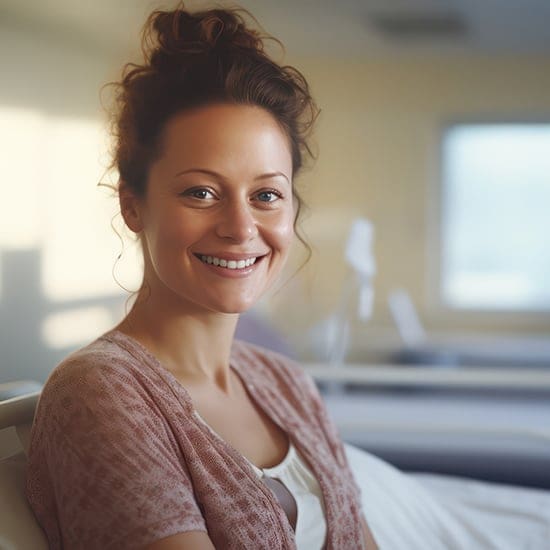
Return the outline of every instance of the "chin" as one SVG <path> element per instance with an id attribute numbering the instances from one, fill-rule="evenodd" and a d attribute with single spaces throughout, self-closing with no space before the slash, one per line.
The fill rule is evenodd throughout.
<path id="1" fill-rule="evenodd" d="M 244 313 L 252 308 L 257 302 L 257 300 L 231 300 L 229 301 L 220 302 L 216 303 L 212 303 L 207 307 L 210 311 L 219 313 L 228 314 L 240 314 Z"/>
<path id="2" fill-rule="evenodd" d="M 242 314 L 251 309 L 254 304 L 239 305 L 235 304 L 233 305 L 229 305 L 215 309 L 219 312 L 226 314 Z"/>

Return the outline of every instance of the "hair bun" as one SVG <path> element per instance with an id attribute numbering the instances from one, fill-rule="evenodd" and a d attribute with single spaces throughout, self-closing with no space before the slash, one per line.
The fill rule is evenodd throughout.
<path id="1" fill-rule="evenodd" d="M 113 165 L 118 169 L 120 179 L 139 197 L 145 192 L 149 167 L 161 150 L 164 129 L 167 123 L 175 114 L 215 102 L 249 105 L 263 108 L 275 118 L 289 139 L 292 159 L 293 176 L 301 169 L 304 153 L 314 157 L 308 143 L 309 134 L 319 111 L 310 94 L 308 83 L 302 74 L 293 67 L 279 64 L 268 55 L 264 48 L 265 40 L 274 40 L 284 49 L 279 41 L 258 30 L 259 25 L 252 15 L 241 9 L 216 9 L 189 13 L 181 3 L 172 11 L 154 11 L 145 22 L 142 38 L 143 63 L 126 63 L 120 81 L 115 83 L 116 93 L 112 112 L 114 142 Z M 293 196 L 299 197 L 293 187 Z"/>
<path id="2" fill-rule="evenodd" d="M 236 49 L 263 52 L 263 45 L 262 38 L 258 32 L 247 27 L 241 13 L 248 13 L 241 9 L 224 10 L 218 9 L 191 13 L 179 8 L 171 12 L 157 11 L 152 13 L 145 27 L 145 38 L 144 42 L 148 47 L 145 53 L 152 65 L 163 67 L 176 59 L 179 65 L 182 61 L 182 55 L 203 54 L 214 52 L 221 54 Z"/>

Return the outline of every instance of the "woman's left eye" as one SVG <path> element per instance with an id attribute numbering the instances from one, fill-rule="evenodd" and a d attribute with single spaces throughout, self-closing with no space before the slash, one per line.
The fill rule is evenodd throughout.
<path id="1" fill-rule="evenodd" d="M 259 192 L 256 196 L 257 198 L 260 202 L 267 202 L 265 203 L 273 202 L 281 198 L 282 198 L 281 194 L 277 192 L 274 190 L 267 190 Z"/>

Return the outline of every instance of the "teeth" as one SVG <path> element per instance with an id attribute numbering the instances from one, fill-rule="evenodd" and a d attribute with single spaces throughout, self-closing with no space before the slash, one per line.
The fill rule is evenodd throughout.
<path id="1" fill-rule="evenodd" d="M 205 263 L 211 264 L 222 267 L 230 269 L 242 269 L 250 266 L 254 264 L 257 258 L 255 257 L 249 258 L 245 260 L 227 260 L 217 257 L 201 255 L 201 260 Z"/>

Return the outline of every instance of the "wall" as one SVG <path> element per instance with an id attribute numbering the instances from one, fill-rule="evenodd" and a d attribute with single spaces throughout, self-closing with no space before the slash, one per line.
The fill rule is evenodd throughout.
<path id="1" fill-rule="evenodd" d="M 59 322 L 57 332 L 67 337 L 77 325 L 85 325 L 86 337 L 97 334 L 105 328 L 103 320 L 116 318 L 122 309 L 123 293 L 112 279 L 110 271 L 120 246 L 110 228 L 110 214 L 106 200 L 96 186 L 102 167 L 97 149 L 92 147 L 75 152 L 70 135 L 63 138 L 66 148 L 56 149 L 47 138 L 65 133 L 94 123 L 102 118 L 99 90 L 102 84 L 114 77 L 112 55 L 74 37 L 60 35 L 38 28 L 22 27 L 10 21 L 0 24 L 0 61 L 2 84 L 0 88 L 0 108 L 3 117 L 0 129 L 0 152 L 2 168 L 0 216 L 0 382 L 25 379 L 43 380 L 59 360 L 78 345 L 78 340 L 54 346 L 45 339 L 45 322 L 53 315 L 75 312 Z M 84 280 L 79 279 L 71 299 L 58 299 L 47 294 L 46 250 L 57 250 L 54 260 L 56 270 L 70 277 L 79 271 L 92 273 L 100 264 L 108 281 L 99 293 L 90 293 Z M 97 314 L 90 322 L 77 312 L 92 311 L 107 311 L 99 323 Z M 10 110 L 15 121 L 21 112 L 21 128 L 8 120 Z M 98 203 L 103 203 L 106 212 L 101 216 L 96 215 Z M 49 123 L 54 131 L 43 135 L 39 132 Z M 69 245 L 60 251 L 60 241 Z M 58 176 L 63 177 L 63 185 L 58 185 Z M 97 251 L 105 255 L 99 262 Z M 30 131 L 23 126 L 30 121 Z"/>

